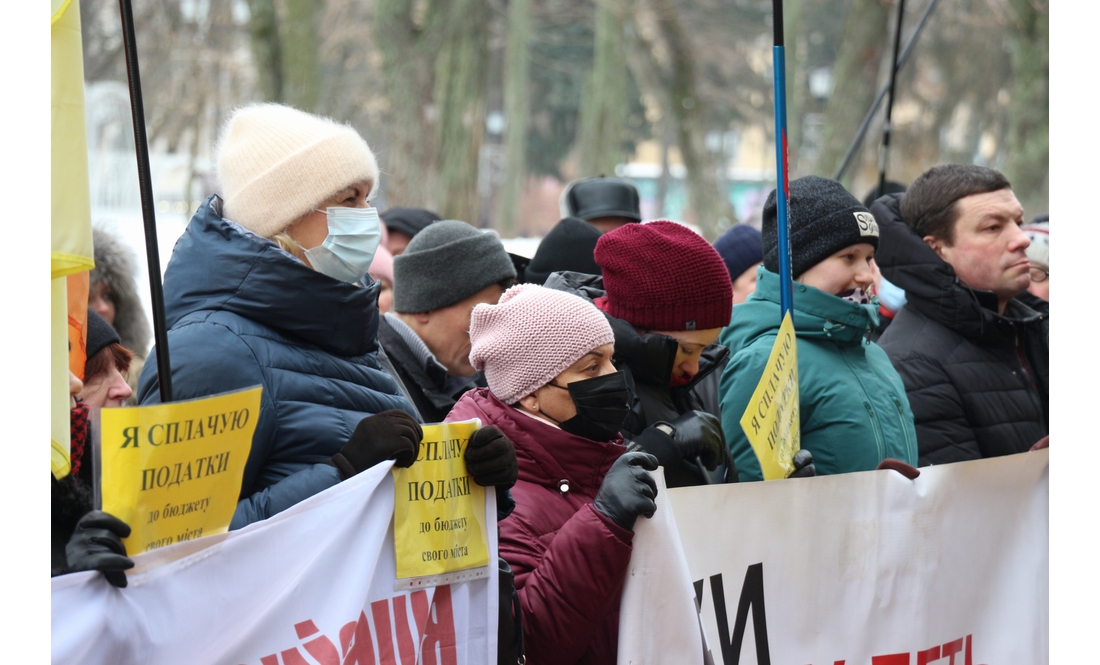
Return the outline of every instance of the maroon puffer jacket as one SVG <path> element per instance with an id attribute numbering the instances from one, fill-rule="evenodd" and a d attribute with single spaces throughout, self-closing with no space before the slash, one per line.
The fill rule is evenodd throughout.
<path id="1" fill-rule="evenodd" d="M 485 388 L 465 393 L 446 418 L 451 421 L 480 418 L 483 426 L 493 425 L 501 429 L 516 446 L 520 478 L 511 491 L 517 507 L 500 525 L 500 554 L 512 567 L 521 604 L 527 662 L 531 665 L 614 665 L 617 653 L 620 593 L 631 554 L 633 532 L 620 528 L 594 509 L 593 500 L 609 467 L 625 450 L 620 438 L 607 444 L 572 435 L 503 404 Z"/>

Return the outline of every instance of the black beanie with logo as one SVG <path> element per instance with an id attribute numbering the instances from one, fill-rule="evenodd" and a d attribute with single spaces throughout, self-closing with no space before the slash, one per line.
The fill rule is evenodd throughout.
<path id="1" fill-rule="evenodd" d="M 817 176 L 806 176 L 790 182 L 790 201 L 789 206 L 792 277 L 797 278 L 810 268 L 835 253 L 849 246 L 860 243 L 868 243 L 877 249 L 879 237 L 878 225 L 869 210 L 837 181 Z M 777 220 L 778 215 L 777 196 L 774 189 L 768 196 L 763 212 L 762 235 L 765 267 L 770 271 L 779 273 L 778 233 Z"/>

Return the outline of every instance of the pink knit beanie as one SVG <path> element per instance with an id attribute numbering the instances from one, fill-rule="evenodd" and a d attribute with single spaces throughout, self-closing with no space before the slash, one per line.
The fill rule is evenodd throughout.
<path id="1" fill-rule="evenodd" d="M 470 362 L 475 368 L 484 372 L 490 391 L 505 404 L 513 404 L 546 384 L 591 350 L 614 342 L 614 335 L 606 318 L 595 306 L 578 296 L 532 284 L 521 284 L 512 287 L 501 296 L 497 305 L 479 304 L 472 311 L 470 334 L 471 344 Z"/>

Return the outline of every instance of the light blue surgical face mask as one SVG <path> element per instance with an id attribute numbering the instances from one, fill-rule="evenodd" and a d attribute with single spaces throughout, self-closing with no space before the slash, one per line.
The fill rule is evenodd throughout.
<path id="1" fill-rule="evenodd" d="M 877 295 L 881 303 L 889 310 L 896 313 L 906 304 L 906 298 L 904 290 L 888 281 L 883 277 L 880 284 Z"/>
<path id="2" fill-rule="evenodd" d="M 326 209 L 328 234 L 322 244 L 314 248 L 303 250 L 311 266 L 319 272 L 343 282 L 354 283 L 361 280 L 371 264 L 379 244 L 381 236 L 378 212 L 374 207 L 366 208 L 330 207 Z"/>

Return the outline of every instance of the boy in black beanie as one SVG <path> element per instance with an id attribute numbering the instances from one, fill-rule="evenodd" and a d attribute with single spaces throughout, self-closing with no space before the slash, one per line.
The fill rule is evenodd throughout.
<path id="1" fill-rule="evenodd" d="M 875 469 L 885 458 L 894 458 L 915 466 L 917 453 L 913 419 L 902 382 L 883 351 L 867 339 L 878 321 L 877 302 L 869 292 L 873 280 L 871 262 L 878 245 L 879 228 L 871 212 L 837 182 L 812 175 L 790 182 L 790 235 L 793 284 L 793 320 L 797 341 L 801 447 L 812 452 L 817 474 L 824 475 Z M 731 322 L 718 340 L 732 351 L 720 387 L 723 428 L 742 481 L 763 479 L 759 462 L 739 422 L 764 371 L 781 322 L 778 265 L 777 203 L 775 190 L 769 196 L 764 209 L 762 236 L 765 265 L 759 268 L 756 292 L 733 311 Z"/>

